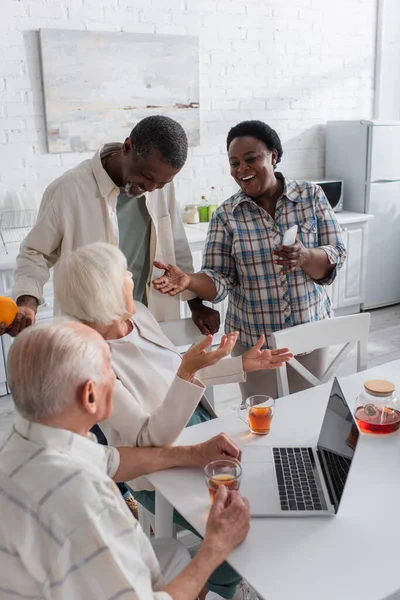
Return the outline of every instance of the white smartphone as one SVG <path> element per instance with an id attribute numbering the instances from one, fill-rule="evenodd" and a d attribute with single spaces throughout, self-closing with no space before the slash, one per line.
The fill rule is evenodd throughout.
<path id="1" fill-rule="evenodd" d="M 283 237 L 282 244 L 284 246 L 290 247 L 291 246 L 295 244 L 298 229 L 298 225 L 294 225 L 286 231 Z"/>

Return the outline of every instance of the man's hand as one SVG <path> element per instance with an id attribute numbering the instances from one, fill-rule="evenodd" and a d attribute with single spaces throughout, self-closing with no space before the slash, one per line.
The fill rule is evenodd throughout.
<path id="1" fill-rule="evenodd" d="M 163 588 L 174 600 L 194 600 L 200 593 L 211 574 L 245 538 L 249 530 L 250 524 L 249 506 L 247 500 L 243 499 L 237 491 L 228 492 L 225 486 L 219 486 L 209 516 L 204 540 L 195 556 L 186 568 L 182 570 L 180 574 Z"/>
<path id="2" fill-rule="evenodd" d="M 163 294 L 168 294 L 171 296 L 175 296 L 188 288 L 191 280 L 190 276 L 182 271 L 179 267 L 155 260 L 152 264 L 157 268 L 165 271 L 163 276 L 157 278 L 152 281 L 154 288 Z"/>
<path id="3" fill-rule="evenodd" d="M 200 468 L 205 467 L 208 463 L 218 459 L 229 458 L 239 461 L 241 460 L 242 452 L 240 448 L 224 433 L 221 433 L 205 442 L 193 446 L 187 447 L 192 450 L 193 466 Z"/>
<path id="4" fill-rule="evenodd" d="M 227 335 L 223 335 L 219 347 L 215 350 L 207 351 L 212 342 L 212 336 L 208 335 L 200 342 L 191 348 L 183 355 L 181 364 L 177 372 L 179 377 L 188 381 L 192 381 L 197 371 L 205 367 L 215 364 L 225 357 L 230 355 L 238 337 L 238 331 Z"/>
<path id="5" fill-rule="evenodd" d="M 35 297 L 28 296 L 22 296 L 17 300 L 18 308 L 18 312 L 12 324 L 7 328 L 4 323 L 0 323 L 0 335 L 7 333 L 12 337 L 16 336 L 24 329 L 34 324 L 36 320 L 36 315 L 38 303 Z"/>
<path id="6" fill-rule="evenodd" d="M 250 520 L 249 503 L 236 491 L 228 491 L 226 487 L 221 484 L 216 492 L 215 499 L 208 518 L 203 546 L 214 556 L 218 556 L 221 562 L 226 559 L 233 550 L 245 539 L 250 528 Z"/>
<path id="7" fill-rule="evenodd" d="M 195 298 L 187 302 L 192 313 L 192 319 L 203 335 L 214 334 L 219 330 L 220 324 L 220 313 L 216 310 L 210 307 L 204 306 L 202 300 L 199 298 Z"/>
<path id="8" fill-rule="evenodd" d="M 137 447 L 121 446 L 117 447 L 120 457 L 120 466 L 112 478 L 117 482 L 129 481 L 161 470 L 179 467 L 202 468 L 211 461 L 223 458 L 229 458 L 240 461 L 241 457 L 241 449 L 225 435 L 222 433 L 203 443 L 187 446 L 157 447 Z"/>
<path id="9" fill-rule="evenodd" d="M 289 361 L 293 356 L 293 354 L 289 352 L 289 348 L 284 348 L 273 350 L 261 349 L 265 342 L 265 337 L 263 333 L 254 347 L 247 351 L 242 356 L 243 371 L 246 372 L 268 369 L 274 369 L 282 367 L 284 363 Z"/>
<path id="10" fill-rule="evenodd" d="M 273 254 L 277 256 L 278 258 L 274 260 L 274 264 L 279 265 L 283 267 L 282 271 L 285 273 L 290 273 L 297 269 L 302 267 L 310 259 L 310 249 L 306 248 L 298 239 L 292 246 L 285 246 L 279 245 L 278 250 L 273 250 Z"/>

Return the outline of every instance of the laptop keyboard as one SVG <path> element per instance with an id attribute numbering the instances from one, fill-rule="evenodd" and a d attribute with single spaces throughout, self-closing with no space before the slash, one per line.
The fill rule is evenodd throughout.
<path id="1" fill-rule="evenodd" d="M 341 498 L 348 474 L 350 468 L 351 460 L 342 456 L 326 450 L 322 450 L 322 454 L 326 462 L 327 469 L 329 473 L 333 487 L 335 491 L 337 498 Z"/>
<path id="2" fill-rule="evenodd" d="M 327 510 L 326 503 L 322 491 L 318 475 L 315 469 L 315 463 L 311 448 L 277 448 L 273 447 L 273 453 L 276 473 L 277 477 L 281 508 L 284 511 L 316 511 Z"/>

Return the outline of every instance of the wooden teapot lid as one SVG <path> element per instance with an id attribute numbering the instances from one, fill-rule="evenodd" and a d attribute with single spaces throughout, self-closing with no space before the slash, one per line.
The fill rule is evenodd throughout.
<path id="1" fill-rule="evenodd" d="M 380 396 L 384 396 L 392 394 L 395 390 L 395 386 L 392 382 L 385 380 L 381 380 L 378 379 L 374 380 L 370 380 L 364 383 L 364 388 L 370 393 L 374 395 Z"/>

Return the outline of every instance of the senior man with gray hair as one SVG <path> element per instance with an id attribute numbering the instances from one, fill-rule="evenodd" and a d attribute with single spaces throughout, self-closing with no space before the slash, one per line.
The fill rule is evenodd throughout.
<path id="1" fill-rule="evenodd" d="M 36 325 L 22 332 L 11 347 L 8 364 L 10 386 L 19 415 L 10 432 L 0 444 L 0 597 L 63 600 L 95 598 L 137 600 L 194 600 L 202 591 L 210 574 L 246 536 L 249 526 L 248 503 L 236 492 L 229 492 L 221 485 L 210 512 L 205 538 L 195 558 L 191 560 L 185 548 L 174 540 L 155 540 L 153 547 L 126 506 L 113 481 L 129 480 L 157 470 L 178 466 L 202 467 L 206 462 L 227 454 L 240 459 L 240 450 L 223 434 L 205 443 L 188 447 L 156 448 L 115 448 L 98 445 L 90 437 L 89 430 L 97 422 L 108 418 L 113 408 L 114 374 L 111 367 L 108 347 L 99 334 L 84 325 L 62 319 L 49 324 Z"/>

